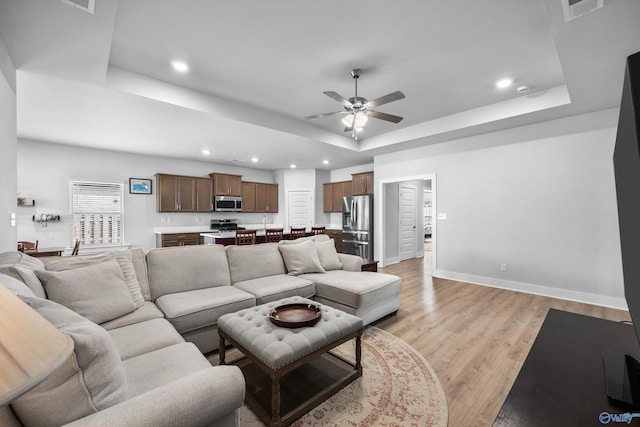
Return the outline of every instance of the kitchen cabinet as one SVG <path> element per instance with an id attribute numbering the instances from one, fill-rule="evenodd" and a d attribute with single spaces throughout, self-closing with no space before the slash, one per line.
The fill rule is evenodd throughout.
<path id="1" fill-rule="evenodd" d="M 196 212 L 202 212 L 204 213 L 213 211 L 213 180 L 208 178 L 196 178 Z"/>
<path id="2" fill-rule="evenodd" d="M 343 197 L 352 195 L 352 181 L 344 181 L 340 182 L 328 183 L 323 184 L 323 212 L 341 212 L 342 208 L 342 199 Z"/>
<path id="3" fill-rule="evenodd" d="M 255 197 L 256 212 L 265 213 L 278 213 L 278 184 L 262 183 L 256 183 L 256 199 Z"/>
<path id="4" fill-rule="evenodd" d="M 223 174 L 215 173 L 211 173 L 210 176 L 214 182 L 214 195 L 229 196 L 242 196 L 242 181 L 240 175 Z"/>
<path id="5" fill-rule="evenodd" d="M 374 176 L 373 172 L 366 172 L 364 173 L 352 174 L 352 189 L 353 195 L 374 194 Z"/>
<path id="6" fill-rule="evenodd" d="M 251 182 L 243 181 L 242 184 L 243 212 L 270 213 L 278 213 L 278 184 Z"/>
<path id="7" fill-rule="evenodd" d="M 342 253 L 343 248 L 342 245 L 342 230 L 338 229 L 328 229 L 327 228 L 326 233 L 330 238 L 334 239 L 334 243 L 336 250 L 338 253 Z"/>
<path id="8" fill-rule="evenodd" d="M 156 174 L 157 188 L 157 208 L 158 212 L 196 212 L 196 178 L 192 177 L 175 175 L 161 174 Z"/>
<path id="9" fill-rule="evenodd" d="M 248 182 L 242 181 L 242 212 L 256 212 L 256 183 L 252 182 Z"/>
<path id="10" fill-rule="evenodd" d="M 179 246 L 198 245 L 203 244 L 203 239 L 200 233 L 168 233 L 164 234 L 156 234 L 156 247 L 172 247 Z"/>

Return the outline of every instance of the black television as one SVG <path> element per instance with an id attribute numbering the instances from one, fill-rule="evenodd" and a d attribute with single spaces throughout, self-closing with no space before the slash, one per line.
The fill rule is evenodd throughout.
<path id="1" fill-rule="evenodd" d="M 637 337 L 640 343 L 640 138 L 640 51 L 627 57 L 615 147 L 613 158 L 616 190 L 625 297 Z M 614 352 L 604 352 L 603 356 L 607 394 L 610 400 L 628 407 L 640 409 L 640 364 L 630 355 Z"/>

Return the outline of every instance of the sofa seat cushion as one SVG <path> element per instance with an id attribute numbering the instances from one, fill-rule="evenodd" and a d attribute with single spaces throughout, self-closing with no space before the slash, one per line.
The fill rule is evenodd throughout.
<path id="1" fill-rule="evenodd" d="M 305 298 L 311 298 L 315 293 L 315 286 L 312 281 L 295 276 L 291 276 L 284 274 L 279 274 L 235 283 L 234 286 L 255 296 L 258 305 L 288 297 L 299 296 Z"/>
<path id="2" fill-rule="evenodd" d="M 37 386 L 12 402 L 12 406 L 24 425 L 51 426 L 59 426 L 112 406 L 129 398 L 128 387 L 124 367 L 112 339 L 104 329 L 69 309 L 52 301 L 39 298 L 21 296 L 23 300 L 63 333 L 73 340 L 73 353 L 62 365 Z"/>
<path id="3" fill-rule="evenodd" d="M 149 301 L 146 301 L 142 306 L 131 312 L 122 316 L 107 322 L 102 323 L 99 325 L 108 330 L 117 328 L 157 318 L 164 318 L 164 315 L 155 304 Z"/>
<path id="4" fill-rule="evenodd" d="M 184 342 L 134 357 L 123 362 L 125 372 L 129 385 L 129 397 L 134 397 L 202 370 L 208 369 L 212 366 L 193 343 Z"/>
<path id="5" fill-rule="evenodd" d="M 216 324 L 218 319 L 221 315 L 249 307 L 255 306 L 255 297 L 251 294 L 231 286 L 219 286 L 210 288 L 167 294 L 157 298 L 156 303 L 174 327 L 181 333 Z"/>
<path id="6" fill-rule="evenodd" d="M 43 284 L 49 298 L 71 309 L 79 314 L 96 323 L 102 323 L 124 315 L 135 310 L 136 306 L 131 296 L 119 264 L 114 258 L 101 263 L 63 271 L 53 271 L 39 270 L 35 272 Z"/>
<path id="7" fill-rule="evenodd" d="M 278 247 L 278 243 L 264 243 L 262 244 L 237 246 L 233 245 L 227 246 L 226 250 L 231 276 L 231 281 L 233 284 L 251 279 L 286 273 L 285 265 Z"/>
<path id="8" fill-rule="evenodd" d="M 114 329 L 108 331 L 114 342 L 122 360 L 126 360 L 139 355 L 184 342 L 184 339 L 166 319 L 154 319 Z"/>
<path id="9" fill-rule="evenodd" d="M 300 276 L 315 282 L 316 291 L 316 295 L 325 299 L 338 302 L 345 305 L 356 308 L 373 304 L 391 295 L 401 292 L 402 282 L 400 277 L 383 273 L 369 272 L 359 272 L 339 270 L 333 270 L 323 274 L 311 273 Z"/>

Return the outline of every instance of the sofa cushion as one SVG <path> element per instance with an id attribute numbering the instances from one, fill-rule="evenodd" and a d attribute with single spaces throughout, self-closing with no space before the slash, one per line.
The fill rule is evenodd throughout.
<path id="1" fill-rule="evenodd" d="M 300 276 L 315 282 L 316 291 L 316 295 L 325 299 L 338 302 L 342 304 L 356 308 L 373 304 L 391 295 L 401 292 L 402 282 L 400 277 L 383 273 L 371 272 L 358 272 L 339 270 L 334 270 L 323 274 L 307 274 Z"/>
<path id="2" fill-rule="evenodd" d="M 249 307 L 255 306 L 255 296 L 231 286 L 220 286 L 209 288 L 163 295 L 156 300 L 156 304 L 165 314 L 170 323 L 181 333 L 216 324 L 218 319 L 221 315 Z"/>
<path id="3" fill-rule="evenodd" d="M 0 254 L 0 272 L 23 282 L 29 286 L 36 296 L 42 298 L 46 298 L 46 294 L 44 289 L 38 279 L 33 273 L 36 270 L 44 269 L 44 263 L 39 259 L 20 252 L 6 252 Z"/>
<path id="4" fill-rule="evenodd" d="M 145 301 L 144 305 L 125 315 L 107 322 L 101 323 L 100 326 L 108 330 L 117 328 L 153 319 L 158 318 L 164 318 L 164 315 L 153 302 Z"/>
<path id="5" fill-rule="evenodd" d="M 305 273 L 313 273 L 317 272 L 322 273 L 325 271 L 321 264 L 313 241 L 309 240 L 298 244 L 287 244 L 279 245 L 279 249 L 281 253 L 289 275 L 297 275 Z"/>
<path id="6" fill-rule="evenodd" d="M 238 246 L 233 245 L 227 246 L 226 250 L 231 276 L 232 283 L 235 283 L 256 278 L 286 273 L 285 266 L 281 255 L 278 249 L 278 243 L 266 243 L 262 244 Z"/>
<path id="7" fill-rule="evenodd" d="M 67 308 L 52 301 L 34 297 L 20 297 L 41 315 L 74 341 L 73 354 L 55 371 L 36 387 L 12 402 L 12 406 L 24 425 L 59 426 L 124 401 L 128 398 L 128 388 L 124 368 L 111 337 L 105 330 Z"/>
<path id="8" fill-rule="evenodd" d="M 129 395 L 134 397 L 197 372 L 211 368 L 211 365 L 193 343 L 184 342 L 134 357 L 123 362 L 124 367 L 129 384 Z"/>
<path id="9" fill-rule="evenodd" d="M 102 263 L 74 269 L 56 272 L 43 270 L 35 271 L 43 284 L 50 299 L 59 303 L 69 308 L 90 320 L 96 323 L 106 322 L 131 312 L 136 308 L 127 286 L 119 264 L 114 258 Z"/>
<path id="10" fill-rule="evenodd" d="M 335 245 L 334 238 L 329 240 L 321 241 L 315 241 L 315 247 L 321 264 L 325 271 L 334 270 L 338 270 L 342 268 L 343 264 L 340 259 L 336 250 Z"/>
<path id="11" fill-rule="evenodd" d="M 183 342 L 185 340 L 165 318 L 149 320 L 122 327 L 109 330 L 108 333 L 112 338 L 122 360 L 125 360 L 146 353 Z"/>
<path id="12" fill-rule="evenodd" d="M 305 298 L 311 298 L 315 293 L 315 286 L 313 282 L 299 277 L 280 274 L 281 275 L 268 276 L 244 281 L 236 283 L 233 286 L 254 295 L 258 305 L 288 297 L 299 296 Z"/>
<path id="13" fill-rule="evenodd" d="M 31 289 L 23 282 L 11 276 L 4 274 L 0 273 L 0 285 L 3 285 L 14 294 L 26 296 L 35 297 L 35 295 Z"/>
<path id="14" fill-rule="evenodd" d="M 132 254 L 129 250 L 116 252 L 106 253 L 96 255 L 65 257 L 52 257 L 46 261 L 46 271 L 64 271 L 99 264 L 112 259 L 116 260 L 122 271 L 127 287 L 136 306 L 141 307 L 144 301 L 140 285 L 138 281 L 132 258 Z"/>
<path id="15" fill-rule="evenodd" d="M 195 246 L 173 247 L 151 249 L 147 254 L 148 274 L 152 300 L 166 294 L 222 286 L 227 286 L 231 284 L 228 264 L 224 246 L 220 245 L 193 245 Z"/>

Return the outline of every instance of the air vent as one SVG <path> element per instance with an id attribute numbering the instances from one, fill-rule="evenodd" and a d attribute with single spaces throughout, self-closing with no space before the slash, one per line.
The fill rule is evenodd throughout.
<path id="1" fill-rule="evenodd" d="M 565 22 L 567 22 L 583 15 L 603 7 L 604 0 L 561 0 L 564 12 Z"/>
<path id="2" fill-rule="evenodd" d="M 95 6 L 95 0 L 61 0 L 62 2 L 73 6 L 84 11 L 89 13 L 94 14 Z"/>

